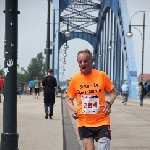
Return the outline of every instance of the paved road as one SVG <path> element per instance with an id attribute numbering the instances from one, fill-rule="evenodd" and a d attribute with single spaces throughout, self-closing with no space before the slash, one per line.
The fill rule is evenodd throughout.
<path id="1" fill-rule="evenodd" d="M 24 95 L 20 98 L 18 98 L 18 119 L 19 147 L 17 147 L 21 150 L 79 150 L 83 150 L 82 144 L 78 137 L 77 129 L 75 120 L 70 117 L 70 110 L 69 113 L 63 98 L 62 102 L 60 97 L 56 97 L 56 105 L 54 109 L 54 119 L 52 120 L 48 119 L 47 121 L 44 117 L 43 96 L 41 95 L 38 100 L 29 95 Z M 130 99 L 125 107 L 121 102 L 121 97 L 118 97 L 112 107 L 111 120 L 112 137 L 111 144 L 111 150 L 150 150 L 150 99 L 144 99 L 144 106 L 142 107 L 139 106 L 139 100 L 130 101 Z M 3 103 L 0 103 L 0 131 L 2 131 Z"/>
<path id="2" fill-rule="evenodd" d="M 126 106 L 123 105 L 121 99 L 122 101 L 122 99 L 119 95 L 112 106 L 111 121 L 112 138 L 111 143 L 111 150 L 150 150 L 150 99 L 146 98 L 144 100 L 144 106 L 142 107 L 139 106 L 139 100 L 129 100 Z M 76 133 L 77 135 L 77 129 L 75 120 L 71 118 L 72 123 Z M 84 150 L 78 136 L 77 137 L 78 141 L 82 150 Z M 97 149 L 97 143 L 95 143 L 96 147 Z M 109 99 L 108 96 L 107 99 Z M 70 115 L 71 117 L 71 112 Z"/>
<path id="3" fill-rule="evenodd" d="M 122 105 L 122 104 L 119 98 L 118 98 L 112 108 L 111 122 L 112 124 L 111 128 L 112 130 L 112 137 L 111 150 L 150 150 L 150 104 L 150 99 L 145 99 L 144 106 L 142 107 L 139 106 L 139 100 L 131 101 L 130 100 L 127 104 L 127 106 Z"/>
<path id="4" fill-rule="evenodd" d="M 63 135 L 62 118 L 61 101 L 61 97 L 57 97 L 56 100 L 56 105 L 54 108 L 54 118 L 53 120 L 49 119 L 45 119 L 44 107 L 43 98 L 42 93 L 38 100 L 33 97 L 34 96 L 28 95 L 23 95 L 20 99 L 19 97 L 17 103 L 18 111 L 18 119 L 17 117 L 18 126 L 17 126 L 19 137 L 18 142 L 18 146 L 19 150 L 63 150 Z M 0 103 L 0 132 L 2 132 L 3 110 L 3 103 Z"/>

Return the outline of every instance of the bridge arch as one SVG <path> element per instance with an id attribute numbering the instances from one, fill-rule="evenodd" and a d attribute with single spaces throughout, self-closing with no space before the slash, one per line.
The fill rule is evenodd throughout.
<path id="1" fill-rule="evenodd" d="M 82 39 L 86 41 L 92 45 L 94 47 L 95 47 L 95 43 L 96 37 L 94 37 L 91 33 L 81 32 L 72 32 L 70 36 L 71 37 L 66 38 L 66 36 L 62 33 L 60 31 L 59 42 L 59 50 L 60 48 L 66 41 L 71 40 L 77 38 Z"/>
<path id="2" fill-rule="evenodd" d="M 100 3 L 98 4 L 91 1 L 79 0 L 55 0 L 59 2 L 59 6 L 60 12 L 64 10 L 73 11 L 73 13 L 66 15 L 59 20 L 60 18 L 57 20 L 70 25 L 72 33 L 70 37 L 66 38 L 63 33 L 60 32 L 57 36 L 58 40 L 58 50 L 62 46 L 65 41 L 77 38 L 83 39 L 89 42 L 94 47 L 93 54 L 94 54 L 95 68 L 103 70 L 110 76 L 116 87 L 118 91 L 120 91 L 120 87 L 125 78 L 128 81 L 130 98 L 135 99 L 137 98 L 137 73 L 136 64 L 134 56 L 134 49 L 132 39 L 128 39 L 125 34 L 128 32 L 128 26 L 130 18 L 129 17 L 127 8 L 126 1 L 114 0 L 100 0 Z M 80 25 L 76 25 L 71 22 L 74 21 L 74 14 L 80 14 L 78 12 L 79 6 L 86 4 L 85 8 L 89 4 L 90 8 L 83 9 L 81 14 L 86 18 L 90 20 L 79 28 Z M 96 32 L 92 32 L 84 28 L 86 25 L 90 25 L 93 23 L 97 23 Z M 88 12 L 93 10 L 99 10 L 98 17 L 94 17 L 88 14 Z M 110 45 L 114 48 L 110 51 L 107 49 Z M 106 55 L 102 55 L 101 60 L 99 57 L 102 53 Z M 76 20 L 82 21 L 80 18 Z M 75 31 L 78 29 L 80 32 Z M 57 67 L 58 70 L 59 63 Z M 58 52 L 55 53 L 58 55 Z"/>

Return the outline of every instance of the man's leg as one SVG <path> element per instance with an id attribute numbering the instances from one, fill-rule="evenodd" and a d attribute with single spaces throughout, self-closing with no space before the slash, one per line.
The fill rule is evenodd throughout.
<path id="1" fill-rule="evenodd" d="M 35 100 L 36 98 L 37 91 L 35 87 L 35 89 Z"/>
<path id="2" fill-rule="evenodd" d="M 124 92 L 122 92 L 122 103 L 124 103 Z"/>
<path id="3" fill-rule="evenodd" d="M 110 139 L 106 137 L 102 137 L 104 138 L 100 138 L 98 141 L 98 150 L 110 150 Z"/>
<path id="4" fill-rule="evenodd" d="M 38 100 L 39 92 L 39 87 L 37 90 L 37 98 Z"/>
<path id="5" fill-rule="evenodd" d="M 144 96 L 140 95 L 140 106 L 143 106 L 143 97 Z"/>
<path id="6" fill-rule="evenodd" d="M 81 139 L 83 146 L 85 149 L 86 150 L 95 150 L 94 141 L 93 137 L 88 137 L 90 138 L 83 138 Z"/>
<path id="7" fill-rule="evenodd" d="M 45 119 L 48 119 L 48 104 L 45 103 L 44 108 L 45 106 L 45 112 L 46 116 L 45 114 Z"/>
<path id="8" fill-rule="evenodd" d="M 32 87 L 30 87 L 30 95 L 32 95 Z"/>
<path id="9" fill-rule="evenodd" d="M 49 112 L 50 119 L 54 119 L 52 118 L 53 114 L 53 107 L 54 103 L 52 102 L 51 101 L 49 106 L 50 108 L 50 114 Z"/>

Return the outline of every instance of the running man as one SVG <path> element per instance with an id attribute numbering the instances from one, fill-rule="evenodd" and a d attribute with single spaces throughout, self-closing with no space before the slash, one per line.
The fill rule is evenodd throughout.
<path id="1" fill-rule="evenodd" d="M 115 89 L 113 84 L 107 74 L 102 71 L 96 70 L 97 69 L 92 69 L 92 65 L 93 61 L 92 54 L 90 51 L 86 49 L 86 50 L 79 51 L 77 55 L 77 61 L 79 65 L 80 71 L 78 74 L 74 75 L 69 83 L 66 96 L 67 96 L 66 100 L 68 108 L 72 111 L 72 117 L 77 120 L 77 124 L 80 138 L 85 149 L 86 150 L 95 150 L 94 141 L 98 142 L 98 150 L 110 150 L 110 143 L 111 135 L 110 124 L 110 120 L 111 106 L 116 98 L 117 92 Z M 106 101 L 105 96 L 106 91 L 110 92 L 110 96 L 108 101 Z M 76 98 L 77 104 L 77 108 L 75 107 L 73 102 L 74 98 Z"/>

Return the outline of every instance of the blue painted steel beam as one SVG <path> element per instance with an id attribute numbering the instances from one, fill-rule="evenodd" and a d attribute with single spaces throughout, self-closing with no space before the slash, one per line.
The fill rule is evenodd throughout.
<path id="1" fill-rule="evenodd" d="M 67 41 L 65 40 L 71 40 L 77 38 L 79 38 L 85 40 L 90 43 L 94 48 L 95 46 L 96 43 L 95 42 L 96 37 L 92 36 L 94 35 L 89 33 L 83 32 L 75 32 L 71 33 L 70 37 L 66 38 L 66 36 L 62 33 L 60 31 L 59 38 L 59 49 L 60 49 L 62 45 Z"/>
<path id="2" fill-rule="evenodd" d="M 72 18 L 70 17 L 78 17 L 77 15 L 71 14 L 69 19 L 69 17 L 64 16 L 64 19 L 65 18 L 63 22 L 67 24 L 68 22 L 72 32 L 70 38 L 66 39 L 62 32 L 61 34 L 60 32 L 59 41 L 59 48 L 62 46 L 65 41 L 66 40 L 70 40 L 76 38 L 80 38 L 89 42 L 94 48 L 95 67 L 98 68 L 99 58 L 101 62 L 101 65 L 100 63 L 101 69 L 102 69 L 108 73 L 112 78 L 116 87 L 116 82 L 118 78 L 121 83 L 124 79 L 124 67 L 126 67 L 126 71 L 128 83 L 130 91 L 130 98 L 135 99 L 137 98 L 137 92 L 136 88 L 137 84 L 137 73 L 135 61 L 133 63 L 130 58 L 134 59 L 134 49 L 132 40 L 127 39 L 125 35 L 126 32 L 128 32 L 128 23 L 130 19 L 128 14 L 127 5 L 125 0 L 101 0 L 101 3 L 99 8 L 99 15 L 97 19 L 97 28 L 95 33 L 85 28 L 86 25 L 90 24 L 86 23 L 81 26 L 75 24 L 72 22 L 77 20 Z M 80 7 L 82 10 L 84 6 L 86 8 L 82 11 L 85 11 L 81 14 L 86 14 L 87 19 L 88 20 L 84 19 L 89 22 L 88 18 L 89 19 L 94 19 L 89 15 L 86 13 L 92 11 L 92 8 L 99 6 L 96 4 L 89 0 L 59 0 L 60 3 L 59 8 L 61 13 L 66 8 L 69 10 Z M 113 46 L 113 50 L 111 52 L 109 56 L 108 54 L 107 48 L 108 46 L 108 42 L 113 40 L 115 42 L 111 45 Z M 102 56 L 101 60 L 98 56 L 101 52 Z M 102 54 L 104 50 L 106 51 L 107 57 L 106 55 Z M 118 91 L 120 87 L 120 82 L 117 86 Z M 118 40 L 122 41 L 120 43 L 116 43 L 115 41 L 119 41 Z M 124 45 L 126 46 L 126 50 L 123 49 Z M 110 10 L 111 12 L 111 17 L 109 14 Z M 75 32 L 79 30 L 83 32 Z M 108 26 L 109 24 L 111 24 L 109 29 Z M 80 14 L 82 12 L 76 11 Z M 79 21 L 82 21 L 83 17 L 82 19 L 79 19 Z M 117 71 L 123 72 L 122 74 Z M 87 8 L 89 4 L 89 9 L 87 9 Z M 110 62 L 110 64 L 107 63 Z M 95 20 L 90 20 L 93 21 Z"/>

